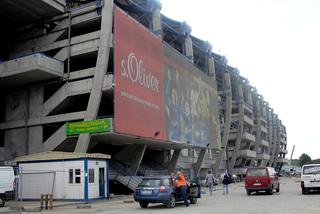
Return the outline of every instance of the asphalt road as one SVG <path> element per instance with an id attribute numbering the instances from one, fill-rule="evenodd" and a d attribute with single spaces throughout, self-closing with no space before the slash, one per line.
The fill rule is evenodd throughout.
<path id="1" fill-rule="evenodd" d="M 298 178 L 286 178 L 282 177 L 280 183 L 281 181 L 280 193 L 275 193 L 272 195 L 262 194 L 247 196 L 244 187 L 244 183 L 230 184 L 230 195 L 223 195 L 219 186 L 212 196 L 204 194 L 197 204 L 185 207 L 183 203 L 178 203 L 176 207 L 172 209 L 167 208 L 163 205 L 155 204 L 150 206 L 146 209 L 141 209 L 138 203 L 134 202 L 129 198 L 119 200 L 101 201 L 90 204 L 91 208 L 83 209 L 76 208 L 76 205 L 72 205 L 59 207 L 55 207 L 52 211 L 42 212 L 43 213 L 78 213 L 114 213 L 118 214 L 131 213 L 150 213 L 155 214 L 159 213 L 163 214 L 178 213 L 184 214 L 193 213 L 201 213 L 208 214 L 212 213 L 221 214 L 258 214 L 271 214 L 320 214 L 320 193 L 314 194 L 302 195 Z M 6 208 L 0 208 L 0 214 L 2 209 Z"/>

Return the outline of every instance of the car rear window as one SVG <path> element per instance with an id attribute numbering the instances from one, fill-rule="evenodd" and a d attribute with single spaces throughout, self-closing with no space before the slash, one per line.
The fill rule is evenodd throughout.
<path id="1" fill-rule="evenodd" d="M 247 176 L 267 176 L 267 170 L 265 169 L 248 169 L 246 177 Z"/>
<path id="2" fill-rule="evenodd" d="M 150 187 L 161 186 L 161 179 L 144 179 L 139 185 L 139 186 Z"/>
<path id="3" fill-rule="evenodd" d="M 320 174 L 320 166 L 305 166 L 303 169 L 303 174 Z"/>

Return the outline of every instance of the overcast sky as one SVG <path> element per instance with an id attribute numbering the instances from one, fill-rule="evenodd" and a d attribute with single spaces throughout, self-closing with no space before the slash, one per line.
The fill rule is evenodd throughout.
<path id="1" fill-rule="evenodd" d="M 255 86 L 274 110 L 287 128 L 288 143 L 287 148 L 290 154 L 286 155 L 289 159 L 293 145 L 297 145 L 293 157 L 297 158 L 303 153 L 310 155 L 312 159 L 320 158 L 320 64 L 320 1 L 315 0 L 198 0 L 160 0 L 162 4 L 162 14 L 179 21 L 186 21 L 192 28 L 192 35 L 204 40 L 208 40 L 213 45 L 213 51 L 226 56 L 230 65 L 236 67 L 240 70 L 241 75 L 249 79 L 251 85 Z"/>

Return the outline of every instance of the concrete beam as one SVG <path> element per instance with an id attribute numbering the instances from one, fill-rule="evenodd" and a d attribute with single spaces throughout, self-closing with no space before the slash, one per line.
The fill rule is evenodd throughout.
<path id="1" fill-rule="evenodd" d="M 77 56 L 82 54 L 94 52 L 98 51 L 99 47 L 99 39 L 94 39 L 96 40 L 92 40 L 77 44 L 71 46 L 71 51 L 70 56 Z M 65 47 L 59 51 L 54 57 L 56 59 L 61 60 L 59 61 L 64 61 L 68 59 L 68 47 Z"/>
<path id="2" fill-rule="evenodd" d="M 201 166 L 203 162 L 207 149 L 208 148 L 201 148 L 201 149 L 198 156 L 197 161 L 194 167 L 194 176 L 198 177 L 201 169 Z"/>
<path id="3" fill-rule="evenodd" d="M 68 39 L 65 39 L 60 41 L 54 42 L 50 42 L 50 40 L 46 40 L 47 36 L 40 39 L 43 40 L 42 44 L 38 44 L 36 43 L 32 40 L 29 45 L 25 45 L 24 43 L 19 47 L 18 45 L 16 48 L 17 50 L 12 52 L 14 53 L 9 57 L 14 58 L 31 54 L 35 52 L 43 52 L 51 50 L 60 48 L 64 49 L 68 49 L 69 43 Z M 95 46 L 97 50 L 100 33 L 100 31 L 97 31 L 74 37 L 71 38 L 71 55 L 79 55 L 74 52 L 78 52 L 80 48 L 87 49 L 91 46 L 95 45 Z M 53 57 L 63 62 L 66 58 Z"/>
<path id="4" fill-rule="evenodd" d="M 136 175 L 138 171 L 142 161 L 143 157 L 145 153 L 146 148 L 146 144 L 142 145 L 136 145 L 136 149 L 134 154 L 136 155 L 132 156 L 130 157 L 132 157 L 130 162 L 131 162 L 130 166 L 128 170 L 129 175 Z"/>
<path id="5" fill-rule="evenodd" d="M 44 152 L 48 151 L 52 151 L 62 143 L 66 140 L 66 125 L 63 125 L 52 135 L 43 143 L 42 147 L 42 151 Z"/>
<path id="6" fill-rule="evenodd" d="M 33 54 L 31 55 L 25 56 L 14 60 L 10 60 L 0 64 L 0 88 L 5 87 L 10 87 L 28 84 L 33 82 L 46 80 L 54 78 L 63 77 L 63 63 L 57 60 L 46 56 L 42 54 Z"/>
<path id="7" fill-rule="evenodd" d="M 51 112 L 68 97 L 71 96 L 75 96 L 77 95 L 90 93 L 92 89 L 93 85 L 93 80 L 91 77 L 90 79 L 86 79 L 72 82 L 67 82 L 44 103 L 42 111 L 43 116 L 47 115 Z M 108 76 L 104 78 L 103 84 L 103 88 L 110 88 L 112 85 L 112 77 Z M 72 76 L 77 76 L 80 74 L 76 74 Z M 88 73 L 84 74 L 88 76 Z"/>
<path id="8" fill-rule="evenodd" d="M 86 78 L 90 77 L 94 75 L 94 72 L 95 68 L 93 67 L 94 68 L 90 68 L 76 71 L 72 72 L 70 72 L 69 77 L 68 76 L 68 74 L 64 74 L 63 78 L 68 78 L 68 81 L 69 80 L 74 80 Z"/>
<path id="9" fill-rule="evenodd" d="M 174 172 L 179 158 L 181 151 L 181 149 L 175 149 L 173 154 L 169 163 L 168 168 L 169 173 L 170 173 Z"/>
<path id="10" fill-rule="evenodd" d="M 112 37 L 113 12 L 114 5 L 112 0 L 106 0 L 102 10 L 101 31 L 99 44 L 95 47 L 99 47 L 97 61 L 94 75 L 93 86 L 90 94 L 89 101 L 86 112 L 84 120 L 92 120 L 96 119 L 100 104 L 105 73 L 107 69 L 109 60 L 110 49 L 110 45 Z M 75 152 L 87 152 L 91 136 L 90 134 L 80 134 L 75 150 Z"/>
<path id="11" fill-rule="evenodd" d="M 36 118 L 32 118 L 28 120 L 28 127 L 33 126 L 41 125 L 46 124 L 61 122 L 79 120 L 84 118 L 85 111 L 79 111 L 81 112 L 76 112 L 63 114 L 50 116 L 46 117 Z M 27 125 L 26 124 L 25 120 L 17 120 L 15 121 L 5 122 L 0 124 L 0 129 L 10 129 L 23 128 Z"/>
<path id="12" fill-rule="evenodd" d="M 44 116 L 48 115 L 51 112 L 68 97 L 70 96 L 74 96 L 76 95 L 89 93 L 92 88 L 92 79 L 86 79 L 82 80 L 73 82 L 68 82 L 66 83 L 61 87 L 44 103 L 42 111 L 43 115 Z"/>

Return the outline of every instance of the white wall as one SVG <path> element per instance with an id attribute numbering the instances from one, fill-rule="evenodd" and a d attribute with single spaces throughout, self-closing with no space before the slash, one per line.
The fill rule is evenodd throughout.
<path id="1" fill-rule="evenodd" d="M 41 194 L 45 194 L 52 193 L 52 187 L 54 184 L 54 189 L 53 193 L 54 199 L 84 199 L 84 184 L 85 180 L 84 165 L 84 160 L 74 160 L 70 161 L 43 162 L 29 163 L 20 163 L 19 166 L 22 170 L 23 174 L 22 179 L 22 197 L 25 199 L 39 199 Z M 99 168 L 105 168 L 105 196 L 107 196 L 107 189 L 106 185 L 107 181 L 107 165 L 105 160 L 88 160 L 88 182 L 89 180 L 89 169 L 94 169 L 94 183 L 88 183 L 88 198 L 91 199 L 99 198 Z M 81 169 L 81 183 L 79 184 L 74 183 L 69 185 L 69 169 Z"/>
<path id="2" fill-rule="evenodd" d="M 89 199 L 92 198 L 99 198 L 99 168 L 104 168 L 105 170 L 105 196 L 107 196 L 107 186 L 106 188 L 107 178 L 106 176 L 107 172 L 107 165 L 105 160 L 89 160 L 88 163 L 88 171 L 89 173 L 89 169 L 94 169 L 94 174 L 95 178 L 94 179 L 94 183 L 89 183 L 88 186 L 88 193 Z M 88 176 L 88 180 L 89 182 L 89 178 Z"/>
<path id="3" fill-rule="evenodd" d="M 22 167 L 23 176 L 22 177 L 22 195 L 24 199 L 39 199 L 41 194 L 47 194 L 50 190 L 52 186 L 51 180 L 49 176 L 47 176 L 51 173 L 40 174 L 36 174 L 43 172 L 54 172 L 55 174 L 54 190 L 53 193 L 54 199 L 84 199 L 84 160 L 78 160 L 76 161 L 69 161 L 49 162 L 27 163 L 23 163 L 19 164 L 19 167 Z M 69 169 L 81 169 L 81 184 L 69 184 Z M 27 174 L 29 173 L 37 173 L 35 174 Z"/>

